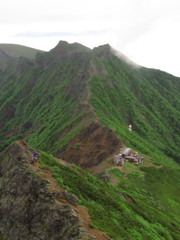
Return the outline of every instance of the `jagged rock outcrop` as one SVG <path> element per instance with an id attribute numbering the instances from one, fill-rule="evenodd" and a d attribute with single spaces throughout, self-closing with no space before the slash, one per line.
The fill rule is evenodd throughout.
<path id="1" fill-rule="evenodd" d="M 46 180 L 41 178 L 29 163 L 28 154 L 18 142 L 14 142 L 5 151 L 0 154 L 0 233 L 5 239 L 22 240 L 37 240 L 41 239 L 46 240 L 58 240 L 94 239 L 94 237 L 88 233 L 85 229 L 79 226 L 79 221 L 77 213 L 73 209 L 71 205 L 59 202 L 51 193 L 49 186 L 49 182 Z"/>

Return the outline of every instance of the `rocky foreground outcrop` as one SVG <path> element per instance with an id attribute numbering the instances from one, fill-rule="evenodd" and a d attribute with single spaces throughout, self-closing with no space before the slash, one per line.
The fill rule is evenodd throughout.
<path id="1" fill-rule="evenodd" d="M 19 143 L 15 142 L 10 145 L 5 151 L 0 154 L 0 239 L 27 240 L 47 240 L 57 240 L 96 239 L 83 228 L 79 226 L 79 221 L 78 216 L 71 205 L 67 203 L 63 203 L 57 200 L 50 191 L 49 182 L 46 180 L 41 178 L 29 163 L 29 158 L 27 153 Z"/>

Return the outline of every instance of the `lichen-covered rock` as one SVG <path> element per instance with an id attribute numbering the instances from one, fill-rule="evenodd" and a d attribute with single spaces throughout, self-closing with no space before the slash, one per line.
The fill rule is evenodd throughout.
<path id="1" fill-rule="evenodd" d="M 22 240 L 26 239 L 27 240 L 67 240 L 94 239 L 92 235 L 88 234 L 85 229 L 79 228 L 78 217 L 70 204 L 63 204 L 56 200 L 50 191 L 48 181 L 40 178 L 38 174 L 33 169 L 29 163 L 28 156 L 24 149 L 16 142 L 10 145 L 4 152 L 0 154 L 0 232 L 5 239 Z"/>
<path id="2" fill-rule="evenodd" d="M 78 197 L 73 194 L 71 194 L 66 191 L 65 192 L 65 197 L 67 201 L 71 204 L 76 205 L 78 204 L 79 200 L 80 199 L 76 198 Z"/>

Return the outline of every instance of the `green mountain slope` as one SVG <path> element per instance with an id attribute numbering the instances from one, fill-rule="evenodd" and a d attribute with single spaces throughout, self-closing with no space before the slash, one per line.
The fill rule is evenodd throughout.
<path id="1" fill-rule="evenodd" d="M 49 168 L 61 186 L 78 195 L 82 204 L 86 206 L 91 216 L 93 226 L 105 232 L 114 239 L 179 239 L 179 192 L 180 130 L 180 79 L 159 70 L 149 69 L 132 64 L 123 57 L 118 57 L 108 44 L 91 50 L 77 43 L 71 44 L 62 41 L 48 53 L 38 53 L 34 61 L 24 57 L 17 58 L 9 57 L 4 51 L 0 51 L 0 152 L 11 142 L 17 139 L 24 139 L 32 146 L 60 157 L 69 162 L 90 169 L 97 169 L 96 173 L 109 167 L 106 173 L 111 177 L 108 183 L 104 183 L 91 175 L 74 166 L 74 172 L 57 165 L 49 155 L 44 154 L 41 163 L 41 167 Z M 111 160 L 114 154 L 119 152 L 124 145 L 131 147 L 145 157 L 144 167 L 135 166 L 127 163 L 124 168 L 124 172 L 112 168 Z M 132 133 L 128 128 L 128 124 L 132 124 Z"/>
<path id="2" fill-rule="evenodd" d="M 160 150 L 166 155 L 171 157 L 176 160 L 180 159 L 179 151 L 180 147 L 180 113 L 179 109 L 180 103 L 180 79 L 161 71 L 157 70 L 142 68 L 126 64 L 123 60 L 116 57 L 108 50 L 109 46 L 108 46 L 97 49 L 99 57 L 95 59 L 93 63 L 96 68 L 99 66 L 104 69 L 105 75 L 99 74 L 94 75 L 90 82 L 92 94 L 91 101 L 95 111 L 101 123 L 114 129 L 119 136 L 123 139 L 123 141 L 142 152 L 151 155 Z M 133 130 L 131 133 L 128 129 L 128 124 L 132 125 Z M 106 56 L 103 56 L 106 48 Z"/>
<path id="3" fill-rule="evenodd" d="M 62 140 L 61 143 L 57 141 L 64 130 L 68 128 L 69 132 L 66 138 L 71 139 L 82 127 L 79 120 L 90 111 L 88 105 L 83 102 L 87 94 L 86 83 L 89 78 L 88 69 L 88 62 L 90 57 L 87 52 L 88 48 L 82 47 L 83 52 L 76 51 L 76 45 L 69 50 L 65 50 L 67 43 L 62 42 L 56 48 L 48 53 L 42 53 L 38 54 L 35 63 L 25 58 L 20 58 L 13 68 L 11 64 L 5 71 L 1 71 L 1 79 L 0 83 L 1 93 L 0 101 L 1 111 L 0 121 L 1 133 L 0 137 L 1 141 L 1 149 L 15 138 L 19 138 L 28 135 L 30 143 L 44 149 L 59 149 L 61 145 L 66 143 L 67 140 Z M 88 121 L 90 121 L 89 116 L 92 114 L 88 114 Z"/>
<path id="4" fill-rule="evenodd" d="M 4 51 L 9 57 L 26 57 L 30 59 L 35 59 L 36 55 L 39 52 L 43 52 L 40 50 L 36 49 L 20 45 L 14 44 L 0 44 L 0 50 Z"/>
<path id="5" fill-rule="evenodd" d="M 169 162 L 168 156 L 178 161 L 179 157 L 180 139 L 180 79 L 164 72 L 157 70 L 142 68 L 128 63 L 122 58 L 118 58 L 111 49 L 109 45 L 102 46 L 91 50 L 77 43 L 71 44 L 62 41 L 53 49 L 47 53 L 39 53 L 34 61 L 28 60 L 27 58 L 11 59 L 7 62 L 7 67 L 1 70 L 0 75 L 0 101 L 1 105 L 0 128 L 0 148 L 2 149 L 13 140 L 25 136 L 30 144 L 40 147 L 41 149 L 55 153 L 59 156 L 66 156 L 67 160 L 72 157 L 65 153 L 73 150 L 74 155 L 81 155 L 81 148 L 84 150 L 89 142 L 83 144 L 82 139 L 77 138 L 80 149 L 74 149 L 72 144 L 76 144 L 74 137 L 85 128 L 95 121 L 100 121 L 100 123 L 112 129 L 126 145 L 129 145 L 141 152 L 157 159 L 162 162 Z M 131 133 L 128 129 L 130 123 L 134 130 Z M 111 153 L 116 150 L 112 149 Z"/>

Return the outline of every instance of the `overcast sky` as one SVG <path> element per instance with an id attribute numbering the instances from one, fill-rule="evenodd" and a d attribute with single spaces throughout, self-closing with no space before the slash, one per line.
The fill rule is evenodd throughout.
<path id="1" fill-rule="evenodd" d="M 0 43 L 13 43 L 20 44 L 48 51 L 54 47 L 61 40 L 65 40 L 71 43 L 78 42 L 91 48 L 108 43 L 113 47 L 127 56 L 136 63 L 143 66 L 160 69 L 168 72 L 180 77 L 180 0 L 31 0 L 27 1 L 23 0 L 1 0 L 0 9 Z"/>

